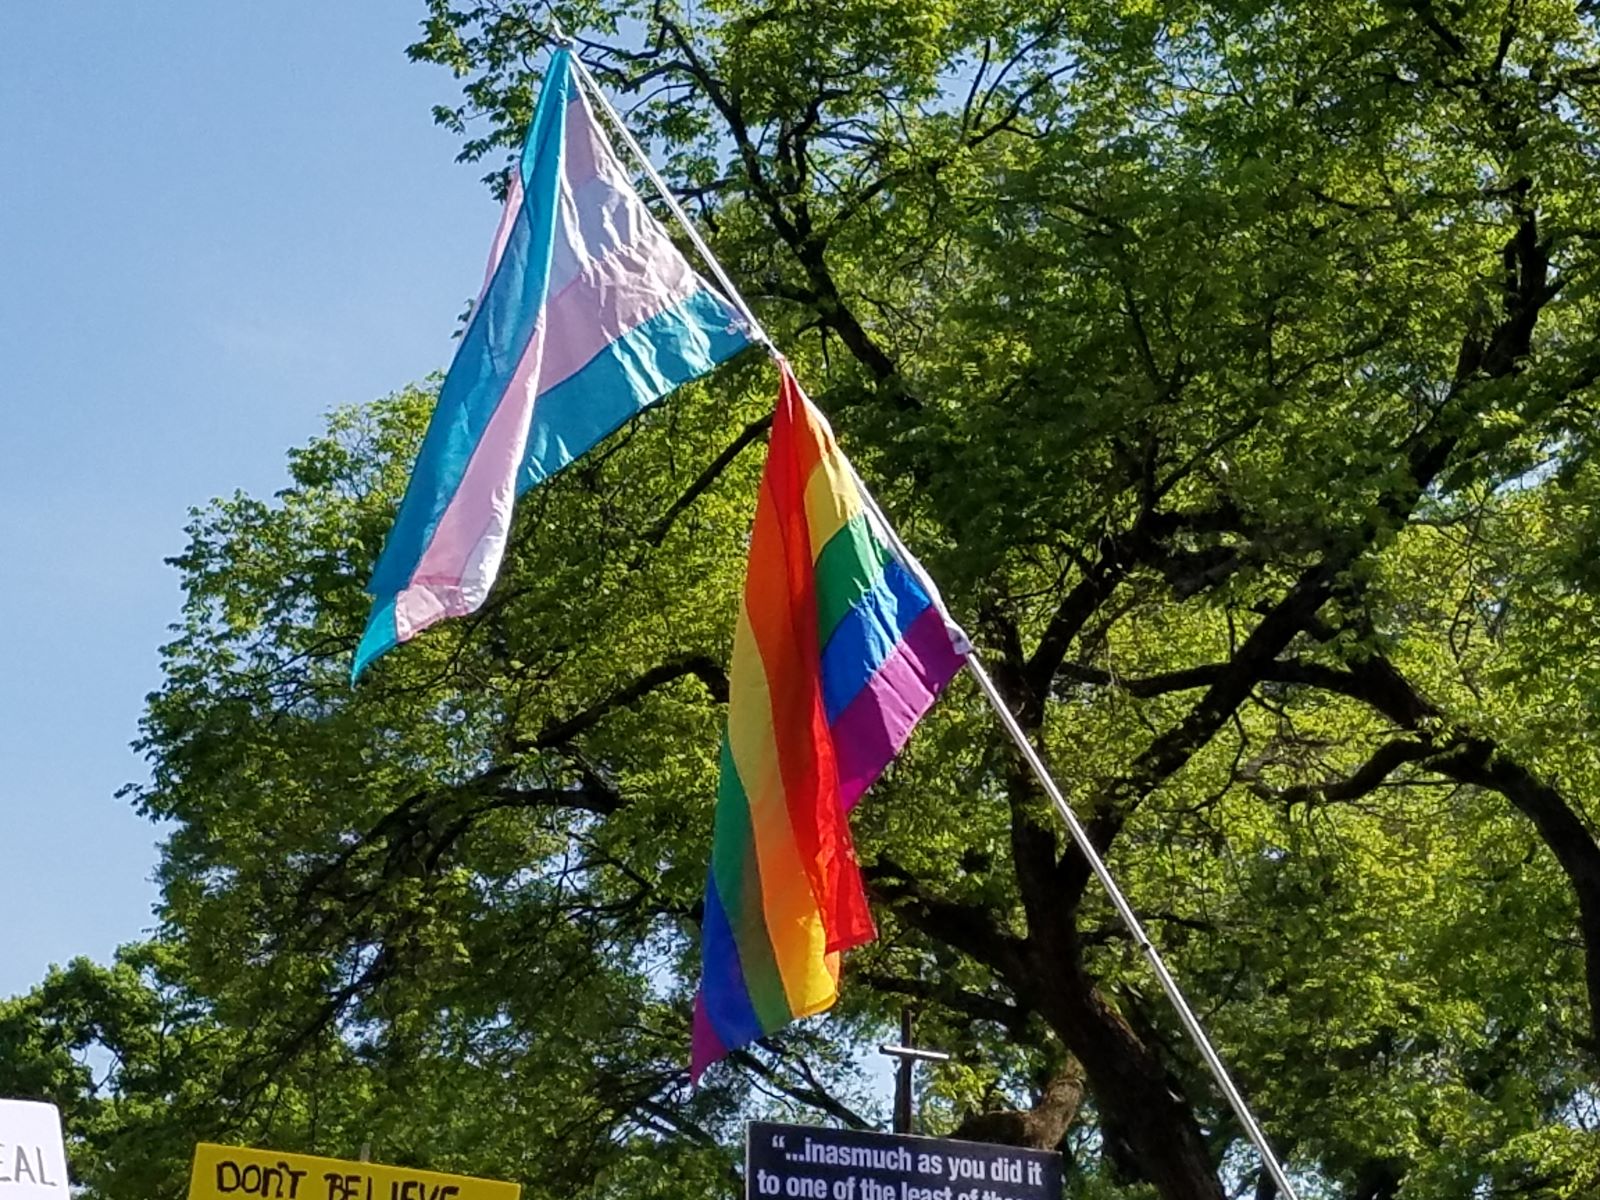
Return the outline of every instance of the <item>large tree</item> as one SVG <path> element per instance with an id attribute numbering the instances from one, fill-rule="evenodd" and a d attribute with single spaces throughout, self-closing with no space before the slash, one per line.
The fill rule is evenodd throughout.
<path id="1" fill-rule="evenodd" d="M 696 207 L 724 260 L 837 425 L 842 442 L 936 576 L 1171 959 L 1272 1133 L 1310 1188 L 1358 1198 L 1591 1194 L 1600 1184 L 1600 854 L 1589 809 L 1600 800 L 1595 540 L 1600 56 L 1592 6 L 1549 0 L 1264 5 L 1142 0 L 1081 9 L 993 0 L 660 3 L 559 5 L 560 20 Z M 162 864 L 164 939 L 182 948 L 181 983 L 230 1036 L 238 1097 L 329 1054 L 348 1058 L 357 1119 L 320 1139 L 296 1103 L 254 1130 L 346 1152 L 362 1121 L 377 1153 L 522 1176 L 536 1192 L 710 1195 L 730 1186 L 735 1118 L 758 1108 L 868 1121 L 866 1042 L 904 1002 L 957 1061 L 927 1085 L 930 1124 L 1069 1150 L 1074 1189 L 1185 1200 L 1270 1187 L 1076 854 L 973 690 L 958 684 L 855 818 L 883 937 L 850 960 L 843 1003 L 686 1088 L 684 1051 L 731 619 L 773 376 L 754 354 L 667 403 L 524 501 L 508 563 L 487 608 L 388 655 L 353 692 L 345 679 L 366 603 L 361 595 L 427 414 L 425 389 L 348 414 L 291 460 L 294 484 L 271 503 L 236 496 L 197 513 L 180 567 L 189 600 L 144 728 L 154 776 L 135 802 L 173 827 Z M 438 114 L 496 169 L 526 123 L 551 26 L 541 5 L 434 0 L 414 54 L 466 78 L 464 106 Z"/>

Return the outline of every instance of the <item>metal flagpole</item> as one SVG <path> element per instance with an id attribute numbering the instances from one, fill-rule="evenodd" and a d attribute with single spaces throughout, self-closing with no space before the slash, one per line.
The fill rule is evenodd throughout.
<path id="1" fill-rule="evenodd" d="M 1043 761 L 985 669 L 975 649 L 968 644 L 965 657 L 967 667 L 1036 778 L 1049 797 L 1075 843 L 1109 897 L 1126 928 L 1144 954 L 1185 1029 L 1256 1149 L 1284 1200 L 1297 1200 L 1297 1195 L 1265 1135 L 1157 949 Z M 862 496 L 903 561 L 919 565 L 858 475 L 854 475 Z M 929 594 L 938 597 L 938 589 L 930 588 Z"/>
<path id="2" fill-rule="evenodd" d="M 1038 753 L 989 676 L 975 650 L 969 647 L 966 653 L 967 668 L 1061 818 L 1072 839 L 1104 889 L 1125 926 L 1145 956 L 1186 1031 L 1261 1158 L 1284 1200 L 1297 1200 L 1297 1193 L 1260 1127 L 1162 957 Z M 570 57 L 579 79 L 610 120 L 747 325 L 751 336 L 777 361 L 783 361 L 779 351 L 650 160 L 576 53 Z M 855 477 L 865 502 L 903 557 L 915 563 L 868 489 Z M 572 41 L 556 26 L 556 37 L 566 46 Z"/>
<path id="3" fill-rule="evenodd" d="M 1285 1200 L 1296 1200 L 1296 1192 L 1251 1111 L 1168 968 L 1077 817 L 1009 707 L 1005 703 L 975 652 L 967 656 L 967 666 L 1067 827 L 1072 838 L 1110 898 L 1124 924 L 1147 958 L 1162 988 L 1262 1160 Z"/>

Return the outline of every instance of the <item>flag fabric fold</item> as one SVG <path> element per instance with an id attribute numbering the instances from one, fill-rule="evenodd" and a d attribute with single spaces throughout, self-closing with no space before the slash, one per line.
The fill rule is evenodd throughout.
<path id="1" fill-rule="evenodd" d="M 554 53 L 494 242 L 485 283 L 440 393 L 401 506 L 368 588 L 375 602 L 351 672 L 356 678 L 374 658 L 445 617 L 464 615 L 480 608 L 497 574 L 506 547 L 516 497 L 568 465 L 638 412 L 747 346 L 748 334 L 732 307 L 694 271 L 638 197 L 577 84 L 567 49 Z"/>
<path id="2" fill-rule="evenodd" d="M 913 728 L 961 666 L 970 645 L 949 617 L 931 581 L 880 519 L 826 425 L 785 366 L 749 546 L 747 577 L 732 650 L 729 700 L 702 930 L 702 974 L 694 1011 L 692 1073 L 696 1080 L 708 1064 L 796 1019 L 828 1008 L 837 996 L 841 952 L 875 937 L 848 825 L 848 812 L 904 745 Z"/>

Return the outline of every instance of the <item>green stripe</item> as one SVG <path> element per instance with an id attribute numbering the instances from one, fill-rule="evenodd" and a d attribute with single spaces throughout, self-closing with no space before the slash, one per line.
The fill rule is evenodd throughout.
<path id="1" fill-rule="evenodd" d="M 711 866 L 718 891 L 736 943 L 747 992 L 762 1028 L 770 1033 L 793 1020 L 765 922 L 760 876 L 747 798 L 734 765 L 726 735 L 723 739 Z"/>
<path id="2" fill-rule="evenodd" d="M 835 533 L 817 557 L 815 568 L 820 644 L 825 645 L 838 624 L 862 596 L 868 592 L 882 576 L 891 551 L 873 536 L 864 513 L 859 513 Z"/>

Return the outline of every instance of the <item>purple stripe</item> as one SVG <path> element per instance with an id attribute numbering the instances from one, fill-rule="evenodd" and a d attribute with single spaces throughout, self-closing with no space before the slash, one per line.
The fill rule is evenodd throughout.
<path id="1" fill-rule="evenodd" d="M 903 746 L 916 724 L 964 663 L 964 657 L 956 651 L 938 608 L 931 605 L 916 619 L 874 675 L 831 725 L 840 779 L 840 804 L 848 813 Z"/>
<path id="2" fill-rule="evenodd" d="M 697 994 L 694 1002 L 691 1053 L 691 1082 L 698 1082 L 699 1077 L 709 1065 L 725 1057 L 728 1051 L 718 1036 L 708 1016 L 703 996 Z"/>

